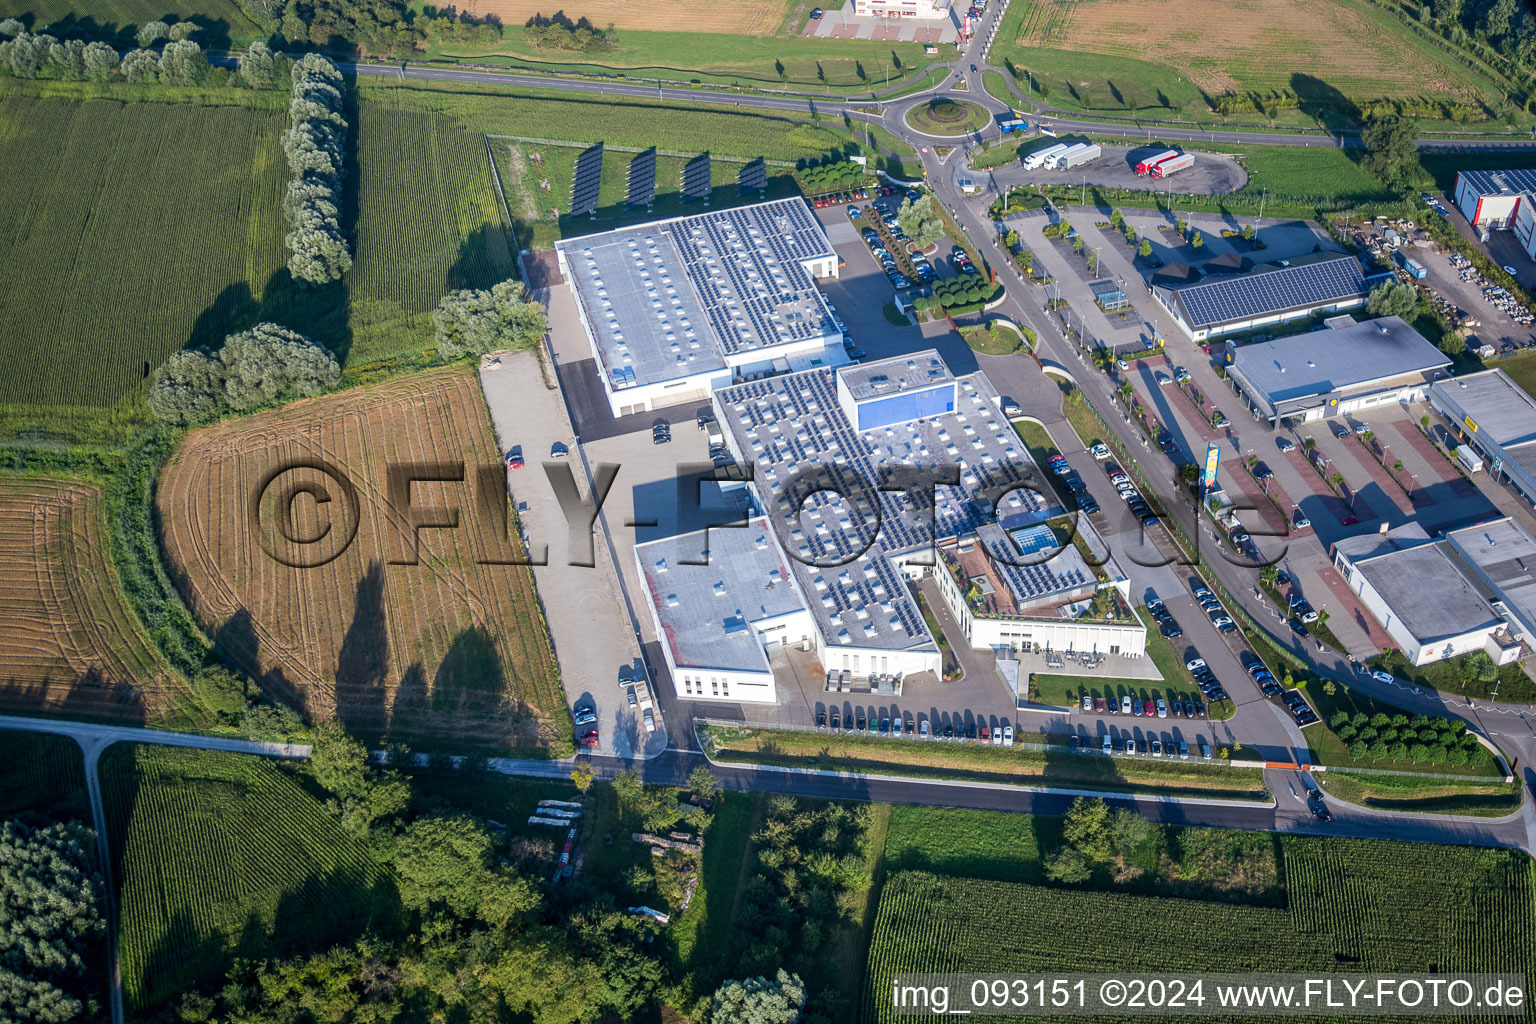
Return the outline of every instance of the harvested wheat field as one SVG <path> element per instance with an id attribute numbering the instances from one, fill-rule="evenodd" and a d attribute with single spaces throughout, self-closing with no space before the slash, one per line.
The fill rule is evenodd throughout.
<path id="1" fill-rule="evenodd" d="M 1372 7 L 1367 0 L 1231 0 L 1216 7 L 1199 0 L 1031 0 L 1032 6 L 1021 27 L 1018 44 L 1138 59 L 1171 66 L 1208 94 L 1253 90 L 1291 89 L 1305 94 L 1319 90 L 1309 82 L 1317 80 L 1355 99 L 1434 95 L 1472 99 L 1487 82 L 1404 28 L 1391 15 Z"/>
<path id="2" fill-rule="evenodd" d="M 495 14 L 507 26 L 523 26 L 536 14 L 551 16 L 561 9 L 573 21 L 584 18 L 599 29 L 611 24 L 618 30 L 699 32 L 750 35 L 772 35 L 778 28 L 786 10 L 785 0 L 690 0 L 625 2 L 621 0 L 591 0 L 575 5 L 541 3 L 534 0 L 467 0 L 460 9 L 478 17 Z"/>
<path id="3" fill-rule="evenodd" d="M 193 703 L 189 689 L 158 655 L 123 598 L 108 552 L 99 490 L 79 481 L 0 477 L 0 709 L 51 712 L 129 722 L 162 721 L 179 707 Z"/>
<path id="4" fill-rule="evenodd" d="M 497 519 L 507 517 L 506 481 L 477 381 L 469 368 L 449 368 L 312 400 L 191 432 L 161 477 L 158 498 L 166 549 L 182 593 L 226 657 L 245 667 L 270 695 L 319 718 L 338 716 L 360 735 L 528 753 L 544 751 L 570 735 L 558 673 L 528 567 L 520 565 L 522 546 Z M 391 468 L 414 466 L 408 502 L 397 487 L 391 499 Z"/>

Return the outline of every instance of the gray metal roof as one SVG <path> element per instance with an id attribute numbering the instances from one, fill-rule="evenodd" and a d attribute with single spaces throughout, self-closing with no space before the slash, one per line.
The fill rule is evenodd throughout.
<path id="1" fill-rule="evenodd" d="M 785 559 L 765 517 L 750 520 L 745 529 L 719 528 L 642 543 L 634 549 L 664 636 L 677 666 L 747 671 L 768 671 L 768 660 L 753 623 L 799 611 L 804 605 Z"/>
<path id="2" fill-rule="evenodd" d="M 1484 196 L 1511 195 L 1530 193 L 1536 193 L 1536 169 L 1504 169 L 1500 170 L 1463 170 L 1458 172 L 1458 178 L 1476 192 Z"/>
<path id="3" fill-rule="evenodd" d="M 779 347 L 831 335 L 835 330 L 821 295 L 802 262 L 832 254 L 831 245 L 800 199 L 783 199 L 747 206 L 706 212 L 562 240 L 555 245 L 564 253 L 576 294 L 597 337 L 601 363 L 611 388 L 654 383 L 724 368 L 726 356 Z"/>
<path id="4" fill-rule="evenodd" d="M 1354 561 L 1355 568 L 1371 583 L 1390 609 L 1414 637 L 1425 644 L 1500 625 L 1503 621 L 1438 544 L 1431 542 Z"/>
<path id="5" fill-rule="evenodd" d="M 1360 534 L 1340 539 L 1334 545 L 1335 550 L 1353 561 L 1368 558 L 1384 553 L 1398 551 L 1428 543 L 1432 538 L 1418 522 L 1407 522 L 1385 534 L 1377 533 Z"/>
<path id="6" fill-rule="evenodd" d="M 890 557 L 932 545 L 934 539 L 961 536 L 988 522 L 990 505 L 972 500 L 982 495 L 1018 526 L 1064 514 L 1010 423 L 1000 414 L 997 396 L 983 373 L 955 378 L 956 407 L 953 413 L 861 432 L 854 429 L 838 402 L 834 370 L 816 369 L 728 387 L 714 393 L 718 417 L 743 457 L 755 464 L 755 485 L 828 643 L 903 649 L 925 646 L 934 642 Z M 883 465 L 959 466 L 960 487 L 935 487 L 932 506 L 899 491 L 878 492 L 878 529 L 874 509 L 862 509 L 828 489 L 812 493 L 794 518 L 773 503 L 800 472 L 820 470 L 850 494 L 877 487 Z M 906 356 L 840 371 L 897 376 L 906 372 Z M 816 565 L 850 558 L 864 553 L 848 564 L 823 568 Z M 1030 478 L 1040 492 L 1018 489 Z"/>
<path id="7" fill-rule="evenodd" d="M 1446 538 L 1466 562 L 1492 586 L 1498 598 L 1524 623 L 1536 624 L 1536 538 L 1510 517 L 1505 517 L 1486 523 L 1467 527 L 1446 533 Z"/>
<path id="8" fill-rule="evenodd" d="M 930 349 L 906 356 L 844 367 L 839 370 L 839 378 L 854 400 L 859 401 L 886 396 L 904 390 L 917 390 L 955 380 L 954 376 L 935 350 Z"/>
<path id="9" fill-rule="evenodd" d="M 1246 274 L 1222 277 L 1172 289 L 1178 301 L 1184 308 L 1186 322 L 1196 329 L 1253 319 L 1280 312 L 1328 304 L 1367 294 L 1363 272 L 1357 259 L 1346 253 L 1284 266 L 1266 263 Z"/>
<path id="10" fill-rule="evenodd" d="M 1231 371 L 1245 381 L 1271 404 L 1355 389 L 1415 374 L 1426 374 L 1449 367 L 1453 361 L 1399 317 L 1394 316 L 1281 338 L 1274 341 L 1237 347 Z"/>
<path id="11" fill-rule="evenodd" d="M 1434 383 L 1431 390 L 1474 421 L 1479 436 L 1489 438 L 1496 444 L 1507 449 L 1536 440 L 1536 401 L 1513 381 L 1503 370 L 1494 369 Z"/>

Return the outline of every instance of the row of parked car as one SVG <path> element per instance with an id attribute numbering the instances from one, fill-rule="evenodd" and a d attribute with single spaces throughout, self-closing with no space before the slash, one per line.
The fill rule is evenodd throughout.
<path id="1" fill-rule="evenodd" d="M 1165 698 L 1147 699 L 1123 694 L 1119 699 L 1084 695 L 1081 699 L 1081 709 L 1084 713 L 1115 714 L 1165 719 L 1171 717 L 1205 718 L 1207 714 L 1206 704 L 1202 701 L 1176 698 L 1171 701 Z"/>
<path id="2" fill-rule="evenodd" d="M 1088 491 L 1081 477 L 1070 465 L 1065 456 L 1055 453 L 1049 457 L 1048 468 L 1052 475 L 1061 478 L 1062 482 L 1071 492 L 1079 510 L 1089 514 L 1100 512 L 1100 506 Z"/>
<path id="3" fill-rule="evenodd" d="M 1229 695 L 1205 661 L 1197 653 L 1186 661 L 1186 668 L 1192 675 L 1196 684 L 1209 701 L 1214 702 L 1230 699 Z"/>
<path id="4" fill-rule="evenodd" d="M 817 727 L 834 731 L 882 736 L 969 741 L 1011 747 L 1014 743 L 1014 729 L 1011 723 L 1004 721 L 995 725 L 979 721 L 931 723 L 926 716 L 914 716 L 910 711 L 899 715 L 870 712 L 857 708 L 845 714 L 841 709 L 834 707 L 829 710 L 817 710 L 815 718 Z"/>
<path id="5" fill-rule="evenodd" d="M 1104 461 L 1104 469 L 1110 481 L 1135 517 L 1142 525 L 1148 527 L 1156 525 L 1158 518 L 1146 500 L 1139 492 L 1128 474 L 1112 462 Z"/>
<path id="6" fill-rule="evenodd" d="M 1166 741 L 1160 736 L 1152 736 L 1145 740 L 1143 746 L 1139 747 L 1136 738 L 1130 735 L 1120 736 L 1106 732 L 1102 738 L 1101 751 L 1106 756 L 1116 755 L 1135 756 L 1144 753 L 1156 758 L 1177 756 L 1182 759 L 1190 759 L 1190 748 L 1187 740 L 1169 737 Z M 1211 746 L 1204 737 L 1198 737 L 1197 741 L 1200 758 L 1210 760 L 1213 756 Z M 1069 740 L 1072 751 L 1085 750 L 1086 745 L 1074 734 Z"/>

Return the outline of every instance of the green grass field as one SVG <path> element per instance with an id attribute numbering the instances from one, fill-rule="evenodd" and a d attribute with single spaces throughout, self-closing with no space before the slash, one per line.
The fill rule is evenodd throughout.
<path id="1" fill-rule="evenodd" d="M 124 996 L 131 1011 L 158 1005 L 199 983 L 218 980 L 237 957 L 284 956 L 354 939 L 370 928 L 390 929 L 400 913 L 393 883 L 358 839 L 342 831 L 295 769 L 262 758 L 212 752 L 118 744 L 103 756 L 101 767 L 115 878 L 119 885 L 120 943 Z"/>
<path id="2" fill-rule="evenodd" d="M 1531 976 L 1536 959 L 1532 927 L 1532 865 L 1521 852 L 1359 840 L 1262 837 L 1278 846 L 1283 902 L 1273 906 L 1223 903 L 1219 897 L 1195 899 L 1049 887 L 993 878 L 950 877 L 917 870 L 890 875 L 882 891 L 870 949 L 863 1020 L 900 1021 L 890 1005 L 891 977 L 901 972 L 1029 972 L 1058 970 L 1068 963 L 1075 971 L 1165 971 L 1173 964 L 1186 971 L 1363 972 L 1506 972 Z M 998 929 L 990 914 L 942 913 L 940 909 L 1005 907 L 1023 926 Z"/>
<path id="3" fill-rule="evenodd" d="M 550 71 L 723 84 L 774 89 L 794 88 L 804 91 L 881 92 L 919 74 L 937 58 L 924 54 L 922 44 L 906 42 L 886 43 L 864 40 L 758 36 L 678 31 L 619 31 L 616 49 L 590 60 L 563 57 L 558 51 L 541 50 L 525 42 L 522 26 L 508 26 L 500 43 L 480 48 L 451 43 L 428 50 L 428 56 Z"/>
<path id="4" fill-rule="evenodd" d="M 1327 771 L 1314 776 L 1330 796 L 1382 810 L 1406 812 L 1494 817 L 1506 815 L 1518 809 L 1523 795 L 1520 784 L 1491 780 L 1484 782 L 1456 782 L 1431 778 L 1357 775 L 1336 771 Z"/>
<path id="5" fill-rule="evenodd" d="M 85 796 L 85 782 L 82 753 L 79 746 L 72 738 L 42 733 L 6 731 L 0 737 L 5 753 L 0 769 L 0 818 L 30 811 L 51 818 L 80 818 L 88 823 L 90 815 Z"/>
<path id="6" fill-rule="evenodd" d="M 231 310 L 236 296 L 261 296 L 287 259 L 277 209 L 287 173 L 277 141 L 287 119 L 262 95 L 257 107 L 63 100 L 7 95 L 0 89 L 0 166 L 34 169 L 34 173 L 7 173 L 0 184 L 0 259 L 8 269 L 0 278 L 0 347 L 7 369 L 0 391 L 2 403 L 110 406 L 140 386 L 148 371 L 187 343 L 212 341 L 250 324 Z"/>

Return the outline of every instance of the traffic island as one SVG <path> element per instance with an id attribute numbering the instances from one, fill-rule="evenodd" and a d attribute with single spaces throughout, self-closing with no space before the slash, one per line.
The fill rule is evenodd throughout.
<path id="1" fill-rule="evenodd" d="M 942 138 L 960 138 L 983 130 L 992 123 L 992 116 L 987 110 L 972 102 L 944 97 L 937 97 L 924 103 L 915 104 L 906 111 L 905 120 L 908 126 L 928 136 Z"/>

